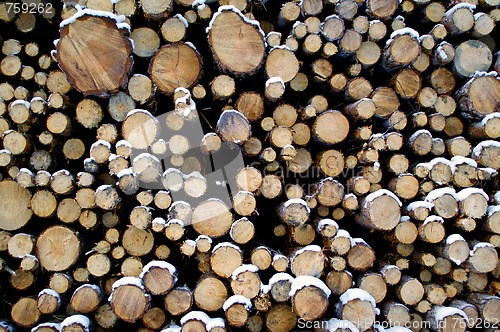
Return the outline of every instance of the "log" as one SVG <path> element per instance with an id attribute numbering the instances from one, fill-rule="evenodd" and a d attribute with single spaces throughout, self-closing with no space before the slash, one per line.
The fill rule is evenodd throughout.
<path id="1" fill-rule="evenodd" d="M 192 44 L 179 43 L 179 44 L 166 45 L 160 48 L 155 54 L 151 60 L 149 68 L 149 74 L 151 79 L 158 87 L 161 92 L 167 95 L 172 95 L 178 87 L 190 88 L 196 84 L 200 77 L 202 72 L 201 61 L 199 54 Z"/>
<path id="2" fill-rule="evenodd" d="M 73 309 L 77 312 L 85 314 L 95 311 L 98 307 L 100 303 L 102 296 L 101 290 L 98 286 L 90 284 L 84 284 L 76 289 L 73 294 L 70 300 L 70 304 Z"/>
<path id="3" fill-rule="evenodd" d="M 117 16 L 106 17 L 94 16 L 84 10 L 64 22 L 60 29 L 61 37 L 57 47 L 56 57 L 62 69 L 66 73 L 71 84 L 79 91 L 87 95 L 105 96 L 117 91 L 119 87 L 124 86 L 127 81 L 127 76 L 133 66 L 133 60 L 130 55 L 132 51 L 132 45 L 129 39 L 124 35 L 124 31 L 118 28 L 117 23 L 121 23 Z M 107 35 L 110 39 L 102 40 L 101 35 Z M 108 58 L 106 54 L 114 54 L 113 59 Z M 89 60 L 95 58 L 95 63 Z M 79 66 L 79 64 L 86 64 L 86 66 Z"/>
<path id="4" fill-rule="evenodd" d="M 455 71 L 462 76 L 467 77 L 473 76 L 476 71 L 487 71 L 492 62 L 492 54 L 487 45 L 479 41 L 473 40 L 469 40 L 458 45 L 453 62 Z M 475 58 L 467 58 L 473 54 Z"/>
<path id="5" fill-rule="evenodd" d="M 403 67 L 416 60 L 421 50 L 418 41 L 419 36 L 417 32 L 410 28 L 406 28 L 397 30 L 391 34 L 389 41 L 383 51 L 383 57 L 384 65 L 389 69 L 394 69 Z M 406 51 L 401 52 L 402 48 Z"/>
<path id="6" fill-rule="evenodd" d="M 372 248 L 363 240 L 359 238 L 353 238 L 352 241 L 351 248 L 347 254 L 347 263 L 352 269 L 357 270 L 363 271 L 373 266 L 375 259 L 375 255 Z"/>
<path id="7" fill-rule="evenodd" d="M 313 137 L 320 143 L 327 145 L 332 145 L 343 141 L 346 137 L 348 133 L 349 129 L 349 124 L 347 120 L 344 115 L 337 111 L 328 111 L 323 113 L 317 117 L 313 125 L 312 132 L 313 130 Z M 335 132 L 331 131 L 330 129 L 333 124 L 337 127 Z"/>
<path id="8" fill-rule="evenodd" d="M 274 77 L 280 77 L 285 83 L 291 81 L 297 74 L 299 70 L 299 65 L 298 61 L 296 57 L 289 49 L 280 47 L 276 47 L 269 53 L 265 62 L 265 69 L 266 73 L 269 78 Z"/>
<path id="9" fill-rule="evenodd" d="M 339 298 L 339 301 L 336 306 L 336 312 L 339 318 L 349 321 L 357 327 L 361 331 L 369 330 L 373 325 L 375 320 L 375 316 L 378 312 L 373 297 L 367 292 L 358 288 L 350 288 Z"/>
<path id="10" fill-rule="evenodd" d="M 473 10 L 476 7 L 465 4 L 457 4 L 446 11 L 441 21 L 446 27 L 450 34 L 460 34 L 469 31 L 473 27 L 474 23 Z"/>
<path id="11" fill-rule="evenodd" d="M 480 75 L 472 78 L 459 89 L 456 93 L 457 104 L 462 111 L 467 112 L 474 116 L 484 116 L 494 112 L 497 108 L 497 103 L 494 101 L 496 97 L 500 92 L 499 88 L 500 84 L 496 75 L 489 76 L 489 74 L 484 76 Z M 477 96 L 478 91 L 488 91 L 488 98 L 481 100 L 477 99 L 476 94 Z"/>
<path id="12" fill-rule="evenodd" d="M 79 256 L 80 252 L 80 241 L 72 230 L 66 227 L 60 226 L 53 226 L 42 233 L 37 240 L 36 246 L 41 266 L 49 271 L 63 271 L 75 263 Z M 61 241 L 64 243 L 64 247 L 55 246 Z"/>
<path id="13" fill-rule="evenodd" d="M 11 311 L 11 318 L 13 322 L 22 327 L 28 328 L 33 326 L 37 323 L 40 318 L 41 314 L 38 309 L 36 300 L 26 297 L 22 297 L 12 306 Z"/>
<path id="14" fill-rule="evenodd" d="M 22 187 L 17 183 L 13 181 L 2 181 L 0 184 L 0 197 L 2 197 L 2 213 L 0 217 L 0 228 L 4 230 L 16 230 L 24 226 L 30 219 L 33 213 L 30 208 L 30 204 L 32 197 L 30 192 L 26 189 Z"/>
<path id="15" fill-rule="evenodd" d="M 259 69 L 263 62 L 265 50 L 264 41 L 264 35 L 257 22 L 246 19 L 240 11 L 235 8 L 233 9 L 220 9 L 212 18 L 208 32 L 208 39 L 213 55 L 218 65 L 224 71 L 237 75 L 250 75 Z M 241 54 L 245 54 L 243 59 Z"/>
<path id="16" fill-rule="evenodd" d="M 430 323 L 431 328 L 441 331 L 454 330 L 461 331 L 465 331 L 467 327 L 467 317 L 462 310 L 451 307 L 435 306 L 426 316 Z"/>
<path id="17" fill-rule="evenodd" d="M 158 295 L 165 295 L 171 290 L 177 280 L 175 267 L 168 263 L 163 261 L 153 261 L 144 266 L 144 267 L 140 277 L 142 279 L 144 286 L 151 294 Z"/>
<path id="18" fill-rule="evenodd" d="M 361 213 L 356 220 L 356 222 L 365 227 L 374 228 L 380 230 L 391 230 L 398 224 L 401 216 L 400 211 L 401 203 L 398 198 L 388 191 L 383 190 L 371 194 L 366 197 L 361 205 L 362 206 Z"/>
<path id="19" fill-rule="evenodd" d="M 199 281 L 194 290 L 194 301 L 199 308 L 203 310 L 210 311 L 216 311 L 222 308 L 224 304 L 228 297 L 228 293 L 226 287 L 223 282 L 215 276 L 210 275 L 206 275 Z"/>
<path id="20" fill-rule="evenodd" d="M 61 300 L 60 295 L 56 292 L 50 289 L 44 289 L 38 294 L 37 301 L 37 306 L 39 311 L 43 314 L 51 314 L 59 309 L 61 305 Z"/>
<path id="21" fill-rule="evenodd" d="M 149 305 L 150 300 L 145 291 L 141 279 L 134 277 L 124 277 L 117 280 L 113 285 L 113 291 L 112 289 L 110 304 L 115 315 L 119 318 L 127 322 L 132 323 L 136 321 L 143 316 Z M 133 306 L 129 304 L 133 302 Z"/>
<path id="22" fill-rule="evenodd" d="M 292 300 L 292 307 L 297 315 L 307 321 L 316 319 L 322 316 L 329 305 L 328 298 L 331 292 L 325 284 L 318 279 L 306 276 L 298 276 L 292 283 L 290 293 Z M 314 302 L 314 306 L 310 304 Z"/>
<path id="23" fill-rule="evenodd" d="M 249 314 L 251 310 L 252 306 L 251 302 L 246 298 L 242 296 L 236 295 L 231 296 L 233 297 L 228 298 L 224 304 L 224 308 L 226 318 L 230 326 L 241 327 L 247 322 Z"/>

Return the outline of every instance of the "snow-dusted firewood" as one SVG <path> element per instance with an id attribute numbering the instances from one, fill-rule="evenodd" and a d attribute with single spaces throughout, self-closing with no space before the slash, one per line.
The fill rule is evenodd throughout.
<path id="1" fill-rule="evenodd" d="M 252 299 L 257 296 L 260 292 L 261 288 L 261 283 L 260 278 L 258 274 L 258 269 L 255 265 L 249 264 L 244 264 L 234 270 L 231 276 L 231 289 L 235 295 L 241 295 L 249 299 Z"/>
<path id="2" fill-rule="evenodd" d="M 456 98 L 459 108 L 470 116 L 479 117 L 483 117 L 496 111 L 496 104 L 495 100 L 498 100 L 500 81 L 496 72 L 478 72 L 473 75 L 471 79 L 464 84 L 456 93 Z M 486 92 L 488 93 L 488 97 L 484 99 L 480 99 L 478 95 L 479 91 Z"/>
<path id="3" fill-rule="evenodd" d="M 396 294 L 403 303 L 407 305 L 414 305 L 418 303 L 422 299 L 424 295 L 424 288 L 421 282 L 414 278 L 404 275 L 401 280 L 396 289 Z"/>
<path id="4" fill-rule="evenodd" d="M 475 5 L 463 4 L 460 3 L 450 8 L 446 13 L 445 13 L 441 22 L 445 25 L 448 31 L 452 34 L 460 34 L 469 31 L 473 27 L 474 23 L 474 19 L 473 12 L 475 8 Z"/>
<path id="5" fill-rule="evenodd" d="M 144 266 L 140 276 L 139 276 L 142 280 L 145 288 L 153 295 L 162 295 L 167 294 L 174 285 L 177 280 L 177 276 L 176 268 L 168 262 L 162 261 L 152 261 Z"/>
<path id="6" fill-rule="evenodd" d="M 83 314 L 87 314 L 96 310 L 98 307 L 102 298 L 102 293 L 101 289 L 97 286 L 92 284 L 84 284 L 76 289 L 73 294 L 70 300 L 70 305 L 75 311 Z"/>
<path id="7" fill-rule="evenodd" d="M 169 95 L 173 94 L 176 88 L 181 87 L 189 88 L 196 84 L 202 72 L 200 56 L 196 48 L 190 43 L 180 43 L 178 44 L 166 45 L 160 48 L 155 54 L 151 61 L 149 72 L 152 81 L 158 86 L 159 90 L 165 94 Z"/>
<path id="8" fill-rule="evenodd" d="M 320 246 L 315 245 L 309 245 L 295 252 L 295 253 L 291 259 L 291 272 L 297 276 L 318 276 L 322 273 L 324 268 L 325 258 L 322 251 Z"/>
<path id="9" fill-rule="evenodd" d="M 249 299 L 242 295 L 233 295 L 227 299 L 224 303 L 223 308 L 227 320 L 230 326 L 241 327 L 247 322 L 249 315 L 252 309 L 252 303 Z"/>
<path id="10" fill-rule="evenodd" d="M 347 255 L 347 263 L 352 269 L 357 270 L 363 271 L 373 266 L 376 258 L 375 253 L 371 247 L 361 238 L 351 238 L 351 247 Z"/>
<path id="11" fill-rule="evenodd" d="M 293 226 L 298 226 L 303 224 L 307 222 L 309 218 L 310 209 L 305 201 L 301 199 L 296 198 L 294 199 L 290 199 L 279 207 L 278 213 L 282 221 Z"/>
<path id="12" fill-rule="evenodd" d="M 426 318 L 430 322 L 431 328 L 437 331 L 444 331 L 452 329 L 458 331 L 465 331 L 467 328 L 467 317 L 465 313 L 461 310 L 454 307 L 435 306 L 427 313 Z"/>
<path id="13" fill-rule="evenodd" d="M 17 302 L 13 304 L 10 312 L 10 316 L 13 322 L 19 326 L 26 328 L 32 327 L 40 320 L 41 314 L 37 307 L 37 300 L 27 297 L 21 297 Z"/>
<path id="14" fill-rule="evenodd" d="M 132 48 L 132 42 L 125 36 L 120 24 L 124 21 L 124 16 L 117 16 L 111 13 L 86 9 L 80 11 L 60 24 L 61 37 L 58 43 L 56 56 L 63 70 L 68 74 L 69 80 L 78 90 L 86 94 L 105 95 L 115 91 L 126 82 L 128 73 L 132 67 L 133 61 L 130 55 Z M 115 68 L 116 72 L 105 72 L 101 68 L 107 68 L 109 61 L 121 64 Z M 100 34 L 106 34 L 109 38 L 103 39 L 98 35 L 85 33 L 88 29 L 95 31 L 101 31 Z M 81 53 L 75 45 L 75 39 L 89 51 Z M 106 56 L 110 53 L 114 54 L 113 59 Z M 82 63 L 87 63 L 87 66 L 78 66 Z M 93 64 L 89 59 L 95 59 Z M 98 58 L 95 57 L 98 52 Z"/>
<path id="15" fill-rule="evenodd" d="M 400 212 L 401 202 L 395 195 L 387 190 L 379 190 L 365 197 L 365 198 L 361 205 L 361 212 L 355 221 L 366 227 L 374 228 L 380 230 L 392 230 L 398 223 L 401 216 Z"/>
<path id="16" fill-rule="evenodd" d="M 112 290 L 109 300 L 114 313 L 118 318 L 131 323 L 136 321 L 141 318 L 150 305 L 150 296 L 144 288 L 142 280 L 136 277 L 122 277 L 113 283 Z"/>
<path id="17" fill-rule="evenodd" d="M 498 318 L 498 314 L 497 310 L 500 299 L 496 296 L 491 295 L 483 293 L 470 293 L 467 297 L 467 301 L 475 306 L 484 322 L 494 323 Z M 477 320 L 476 323 L 480 323 Z"/>
<path id="18" fill-rule="evenodd" d="M 493 271 L 496 267 L 498 258 L 497 252 L 491 243 L 485 242 L 476 242 L 472 247 L 470 252 L 470 256 L 467 261 L 467 265 L 474 271 L 478 273 L 485 273 Z"/>
<path id="19" fill-rule="evenodd" d="M 252 74 L 259 69 L 263 62 L 265 51 L 264 33 L 262 31 L 258 22 L 247 19 L 238 9 L 232 6 L 222 6 L 212 17 L 209 27 L 207 30 L 210 46 L 216 60 L 221 69 L 230 73 L 238 75 Z M 245 53 L 244 59 L 240 56 Z M 232 27 L 228 30 L 227 26 Z"/>
<path id="20" fill-rule="evenodd" d="M 352 322 L 360 331 L 364 331 L 370 329 L 373 325 L 375 321 L 375 316 L 379 314 L 379 310 L 376 306 L 375 300 L 373 298 L 368 292 L 358 288 L 350 288 L 345 293 L 340 296 L 339 301 L 336 306 L 336 312 L 339 318 Z"/>
<path id="21" fill-rule="evenodd" d="M 173 316 L 178 316 L 182 315 L 190 310 L 193 304 L 193 294 L 192 290 L 186 287 L 179 287 L 172 289 L 165 297 L 164 304 L 165 310 Z"/>
<path id="22" fill-rule="evenodd" d="M 474 148 L 472 152 L 472 158 L 478 162 L 482 166 L 497 169 L 500 167 L 497 156 L 500 151 L 500 146 L 497 141 L 487 140 L 488 141 L 483 141 L 476 146 Z"/>
<path id="23" fill-rule="evenodd" d="M 381 303 L 386 296 L 387 292 L 387 286 L 382 275 L 377 273 L 366 272 L 368 273 L 361 274 L 358 278 L 356 285 L 361 289 L 366 291 L 374 298 L 376 303 Z"/>
<path id="24" fill-rule="evenodd" d="M 490 42 L 495 21 L 500 17 L 495 0 L 433 2 L 428 0 L 402 1 L 358 0 L 247 3 L 243 0 L 204 1 L 172 0 L 84 0 L 63 5 L 59 21 L 47 13 L 10 15 L 7 4 L 0 4 L 0 19 L 6 27 L 0 35 L 0 73 L 6 77 L 0 84 L 0 206 L 0 270 L 9 278 L 4 291 L 5 301 L 13 304 L 9 324 L 42 332 L 124 328 L 131 324 L 141 330 L 224 332 L 230 328 L 284 332 L 303 328 L 302 323 L 324 323 L 318 331 L 385 329 L 374 323 L 378 305 L 393 331 L 408 331 L 399 325 L 433 323 L 433 329 L 448 330 L 443 324 L 495 320 L 497 298 L 486 294 L 498 290 L 499 194 L 493 197 L 500 164 L 497 127 L 499 90 L 498 61 Z M 29 32 L 36 26 L 46 32 L 34 42 L 30 32 L 12 35 L 12 31 Z M 330 292 L 341 297 L 333 320 Z"/>
<path id="25" fill-rule="evenodd" d="M 313 320 L 317 319 L 323 315 L 327 308 L 329 303 L 328 299 L 331 293 L 330 289 L 318 278 L 310 276 L 298 276 L 293 281 L 291 285 L 290 294 L 293 308 L 296 314 L 306 320 Z"/>
<path id="26" fill-rule="evenodd" d="M 210 311 L 216 311 L 222 308 L 224 303 L 228 297 L 228 291 L 224 283 L 213 274 L 207 274 L 200 278 L 195 288 L 193 293 L 194 301 L 199 308 L 203 310 Z"/>
<path id="27" fill-rule="evenodd" d="M 60 295 L 55 291 L 49 288 L 48 288 L 39 292 L 37 299 L 37 306 L 39 311 L 43 314 L 50 314 L 56 311 L 61 306 L 62 302 Z"/>

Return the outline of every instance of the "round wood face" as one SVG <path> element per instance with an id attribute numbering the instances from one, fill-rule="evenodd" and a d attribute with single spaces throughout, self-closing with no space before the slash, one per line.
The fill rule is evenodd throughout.
<path id="1" fill-rule="evenodd" d="M 30 219 L 32 215 L 32 211 L 30 208 L 31 193 L 26 189 L 22 187 L 17 183 L 13 181 L 4 181 L 0 183 L 0 229 L 5 230 L 15 230 L 25 225 Z"/>
<path id="2" fill-rule="evenodd" d="M 261 66 L 265 53 L 264 37 L 255 26 L 249 23 L 236 13 L 229 10 L 224 11 L 215 18 L 212 23 L 208 38 L 213 53 L 219 64 L 224 70 L 238 74 L 253 73 Z"/>
<path id="3" fill-rule="evenodd" d="M 96 17 L 85 15 L 61 29 L 61 38 L 57 46 L 57 58 L 61 68 L 66 74 L 69 82 L 76 89 L 86 95 L 106 96 L 124 86 L 133 64 L 133 60 L 131 56 L 132 46 L 131 41 L 124 35 L 124 31 L 117 28 L 115 22 L 108 18 Z"/>
<path id="4" fill-rule="evenodd" d="M 48 229 L 41 234 L 37 242 L 37 250 L 40 263 L 43 267 L 49 271 L 63 271 L 70 267 L 77 260 L 80 253 L 80 241 L 74 232 L 70 228 L 59 226 L 55 226 Z"/>
<path id="5" fill-rule="evenodd" d="M 149 70 L 151 79 L 165 95 L 169 95 L 173 94 L 176 88 L 180 87 L 189 88 L 195 85 L 201 74 L 201 60 L 196 50 L 192 47 L 186 44 L 173 44 L 164 46 L 157 52 L 151 61 Z"/>

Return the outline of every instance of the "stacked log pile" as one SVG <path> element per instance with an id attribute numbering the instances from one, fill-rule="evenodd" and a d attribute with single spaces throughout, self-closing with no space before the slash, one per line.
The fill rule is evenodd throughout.
<path id="1" fill-rule="evenodd" d="M 299 1 L 193 0 L 81 0 L 63 3 L 24 1 L 0 3 L 0 331 L 161 331 L 371 331 L 465 331 L 471 329 L 494 331 L 500 329 L 500 182 L 500 59 L 496 24 L 500 17 L 500 0 L 305 0 Z"/>

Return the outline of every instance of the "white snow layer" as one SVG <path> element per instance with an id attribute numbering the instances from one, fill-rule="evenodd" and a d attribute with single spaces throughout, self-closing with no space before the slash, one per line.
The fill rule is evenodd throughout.
<path id="1" fill-rule="evenodd" d="M 282 88 L 285 89 L 285 84 L 282 78 L 278 76 L 274 77 L 272 77 L 268 79 L 265 83 L 266 90 L 271 84 L 275 83 L 277 83 L 281 84 Z"/>
<path id="2" fill-rule="evenodd" d="M 157 268 L 164 269 L 168 270 L 171 275 L 172 275 L 174 279 L 174 283 L 176 282 L 177 278 L 176 276 L 177 272 L 175 266 L 165 261 L 157 260 L 156 261 L 152 261 L 148 263 L 144 266 L 140 275 L 138 277 L 142 279 L 152 268 Z"/>
<path id="3" fill-rule="evenodd" d="M 180 321 L 181 325 L 183 325 L 192 320 L 197 320 L 202 322 L 206 325 L 211 319 L 207 314 L 201 311 L 192 311 L 182 317 Z"/>
<path id="4" fill-rule="evenodd" d="M 488 217 L 489 217 L 494 214 L 500 211 L 500 205 L 492 205 L 494 206 L 489 206 L 487 209 L 487 213 Z"/>
<path id="5" fill-rule="evenodd" d="M 425 201 L 431 202 L 444 195 L 450 195 L 455 198 L 456 198 L 456 190 L 450 187 L 443 187 L 445 188 L 441 188 L 435 189 L 433 190 L 428 193 L 425 199 Z"/>
<path id="6" fill-rule="evenodd" d="M 180 14 L 177 14 L 172 17 L 179 19 L 177 20 L 179 20 L 184 24 L 186 28 L 188 28 L 188 24 L 189 25 L 187 20 Z M 193 4 L 193 8 L 195 6 L 194 2 Z"/>
<path id="7" fill-rule="evenodd" d="M 309 245 L 305 247 L 296 251 L 291 260 L 293 262 L 296 257 L 297 257 L 306 251 L 321 252 L 322 248 L 317 245 Z"/>
<path id="8" fill-rule="evenodd" d="M 376 305 L 375 299 L 366 291 L 362 289 L 358 288 L 350 288 L 341 295 L 339 299 L 339 303 L 343 306 L 352 301 L 355 300 L 365 301 L 370 303 L 375 310 L 377 316 L 380 312 Z"/>
<path id="9" fill-rule="evenodd" d="M 32 327 L 31 332 L 39 331 L 39 330 L 43 328 L 54 329 L 57 331 L 61 331 L 61 326 L 59 323 L 45 322 L 47 323 L 43 323 L 39 324 L 33 328 Z M 7 331 L 12 332 L 13 330 L 9 327 L 3 326 L 2 323 L 3 322 L 0 322 L 0 326 L 2 326 L 7 329 Z"/>
<path id="10" fill-rule="evenodd" d="M 413 29 L 408 27 L 406 27 L 394 31 L 390 36 L 390 39 L 394 39 L 396 36 L 407 35 L 417 40 L 420 38 L 419 33 Z"/>
<path id="11" fill-rule="evenodd" d="M 226 300 L 223 305 L 223 310 L 226 311 L 232 306 L 235 304 L 242 304 L 245 308 L 247 311 L 251 311 L 252 307 L 252 304 L 250 300 L 246 297 L 242 295 L 233 295 Z"/>
<path id="12" fill-rule="evenodd" d="M 469 9 L 472 13 L 476 8 L 476 6 L 472 4 L 468 3 L 460 3 L 454 6 L 446 12 L 445 16 L 447 16 L 454 13 L 455 12 L 459 9 L 464 8 Z"/>
<path id="13" fill-rule="evenodd" d="M 16 100 L 9 105 L 12 107 L 13 107 L 17 105 L 24 105 L 28 110 L 30 107 L 30 102 L 23 100 Z"/>
<path id="14" fill-rule="evenodd" d="M 462 201 L 466 199 L 470 196 L 474 194 L 478 194 L 483 196 L 487 202 L 489 199 L 488 195 L 485 193 L 483 189 L 479 188 L 469 187 L 471 188 L 467 188 L 463 189 L 456 194 L 456 198 L 460 201 Z"/>
<path id="15" fill-rule="evenodd" d="M 483 148 L 493 147 L 498 148 L 500 148 L 500 142 L 492 140 L 487 140 L 480 143 L 475 147 L 474 148 L 472 152 L 472 156 L 477 158 L 481 157 Z"/>
<path id="16" fill-rule="evenodd" d="M 427 217 L 422 225 L 423 226 L 424 226 L 432 222 L 439 222 L 443 224 L 444 224 L 444 219 L 442 217 L 433 215 L 428 217 Z"/>
<path id="17" fill-rule="evenodd" d="M 83 327 L 84 331 L 89 331 L 90 322 L 89 318 L 83 315 L 76 314 L 78 315 L 73 315 L 66 318 L 62 321 L 60 326 L 62 331 L 65 327 L 68 327 L 75 324 L 79 325 Z"/>
<path id="18" fill-rule="evenodd" d="M 290 291 L 289 296 L 292 297 L 300 290 L 306 287 L 315 287 L 321 290 L 325 293 L 326 297 L 328 297 L 331 295 L 331 291 L 325 283 L 319 279 L 315 277 L 309 276 L 298 276 L 293 280 Z"/>
<path id="19" fill-rule="evenodd" d="M 117 15 L 113 13 L 106 11 L 95 10 L 86 8 L 87 9 L 80 10 L 76 12 L 73 16 L 64 20 L 60 23 L 60 28 L 63 28 L 65 26 L 75 22 L 77 19 L 82 17 L 85 15 L 95 16 L 108 18 L 113 20 L 117 23 L 123 23 L 126 19 L 124 15 Z"/>
<path id="20" fill-rule="evenodd" d="M 304 200 L 297 198 L 292 198 L 294 199 L 290 199 L 284 203 L 284 209 L 293 204 L 299 204 L 303 205 L 306 209 L 307 212 L 310 213 L 310 209 L 306 202 Z"/>
<path id="21" fill-rule="evenodd" d="M 334 220 L 327 218 L 323 219 L 322 219 L 318 222 L 317 229 L 320 233 L 325 227 L 329 226 L 332 226 L 336 228 L 337 230 L 339 227 L 339 225 Z"/>
<path id="22" fill-rule="evenodd" d="M 49 295 L 55 297 L 59 303 L 61 303 L 61 299 L 59 293 L 49 288 L 45 288 L 47 289 L 44 289 L 38 293 L 38 297 L 42 296 L 43 295 Z"/>
<path id="23" fill-rule="evenodd" d="M 119 287 L 122 286 L 130 285 L 139 287 L 140 289 L 144 289 L 143 283 L 141 278 L 136 277 L 123 277 L 119 279 L 112 284 L 112 291 L 113 291 Z"/>
<path id="24" fill-rule="evenodd" d="M 247 272 L 252 272 L 257 273 L 259 270 L 260 269 L 256 266 L 252 264 L 243 264 L 235 269 L 232 273 L 232 280 L 237 280 L 239 275 L 242 273 Z"/>
<path id="25" fill-rule="evenodd" d="M 446 244 L 449 245 L 453 244 L 455 242 L 460 241 L 464 241 L 465 243 L 465 239 L 459 234 L 450 234 L 446 239 Z"/>
<path id="26" fill-rule="evenodd" d="M 218 318 L 209 319 L 211 320 L 207 323 L 206 324 L 206 328 L 208 332 L 215 328 L 225 328 L 225 322 L 222 318 L 216 317 Z"/>
<path id="27" fill-rule="evenodd" d="M 222 242 L 218 244 L 212 249 L 212 253 L 213 253 L 220 248 L 225 247 L 230 247 L 236 250 L 241 253 L 241 249 L 237 246 L 236 245 L 229 242 Z"/>
<path id="28" fill-rule="evenodd" d="M 452 307 L 438 306 L 434 306 L 433 311 L 434 311 L 437 322 L 442 321 L 447 317 L 455 315 L 458 315 L 462 317 L 467 321 L 468 321 L 468 316 L 461 310 L 457 308 Z"/>
<path id="29" fill-rule="evenodd" d="M 364 207 L 367 207 L 367 204 L 372 202 L 373 201 L 377 198 L 384 195 L 389 196 L 395 200 L 401 208 L 402 204 L 402 203 L 396 195 L 390 191 L 386 189 L 380 189 L 366 196 L 365 200 L 364 201 Z"/>
<path id="30" fill-rule="evenodd" d="M 288 274 L 288 273 L 281 272 L 273 275 L 269 280 L 269 287 L 271 287 L 276 283 L 280 282 L 281 281 L 286 281 L 293 282 L 295 278 Z"/>
<path id="31" fill-rule="evenodd" d="M 424 201 L 415 201 L 407 205 L 407 211 L 413 211 L 419 208 L 424 208 L 430 210 L 434 207 L 434 204 L 430 202 Z"/>
<path id="32" fill-rule="evenodd" d="M 183 329 L 179 326 L 171 324 L 172 325 L 169 325 L 160 331 L 163 332 L 181 332 L 181 329 Z"/>

